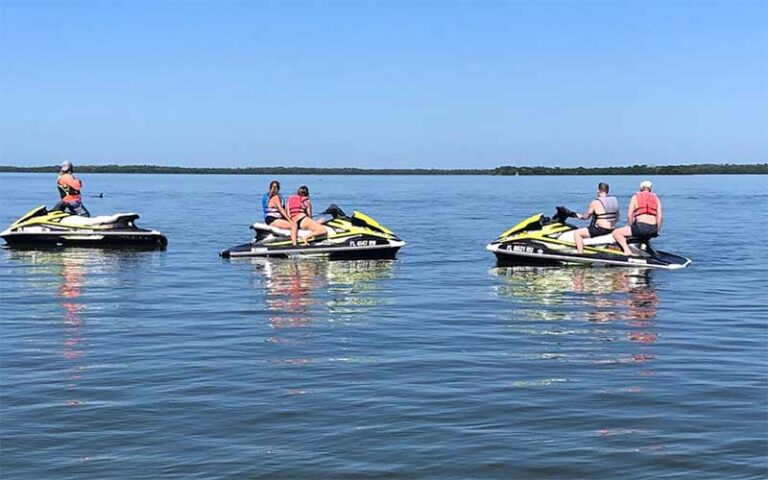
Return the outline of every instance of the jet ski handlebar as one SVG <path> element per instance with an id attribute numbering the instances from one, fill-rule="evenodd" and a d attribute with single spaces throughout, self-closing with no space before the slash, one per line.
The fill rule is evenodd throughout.
<path id="1" fill-rule="evenodd" d="M 578 214 L 564 206 L 556 206 L 556 212 L 554 217 L 557 221 L 564 224 L 567 218 L 578 218 Z"/>
<path id="2" fill-rule="evenodd" d="M 343 210 L 335 204 L 331 204 L 320 214 L 327 215 L 331 215 L 334 219 L 347 217 Z"/>

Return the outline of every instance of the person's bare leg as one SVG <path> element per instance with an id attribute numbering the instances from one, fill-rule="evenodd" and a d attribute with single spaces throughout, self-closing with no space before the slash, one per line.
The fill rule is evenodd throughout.
<path id="1" fill-rule="evenodd" d="M 296 246 L 298 242 L 298 221 L 294 221 L 292 222 L 291 223 L 291 241 L 293 246 Z"/>
<path id="2" fill-rule="evenodd" d="M 325 227 L 322 226 L 322 223 L 313 221 L 312 230 L 315 236 L 321 236 L 326 235 L 327 231 Z"/>
<path id="3" fill-rule="evenodd" d="M 312 241 L 318 236 L 324 235 L 326 232 L 325 228 L 317 222 L 312 219 L 308 218 L 302 222 L 306 229 L 310 230 L 311 234 L 303 239 L 303 243 L 306 245 L 311 241 Z"/>
<path id="4" fill-rule="evenodd" d="M 299 240 L 301 240 L 302 244 L 306 246 L 314 237 L 312 235 L 301 237 L 300 230 L 305 230 L 309 227 L 310 231 L 311 229 L 312 220 L 309 216 L 304 216 L 295 221 L 293 225 L 297 236 L 293 240 L 293 245 L 297 245 Z M 298 225 L 301 224 L 301 227 Z"/>
<path id="5" fill-rule="evenodd" d="M 627 239 L 628 236 L 631 236 L 631 227 L 627 226 L 615 230 L 611 233 L 613 237 L 622 249 L 625 255 L 629 256 L 633 254 L 632 253 L 628 246 Z"/>
<path id="6" fill-rule="evenodd" d="M 278 219 L 273 221 L 269 226 L 273 226 L 277 228 L 286 229 L 292 229 L 293 225 L 293 223 L 287 220 L 283 219 Z"/>
<path id="7" fill-rule="evenodd" d="M 589 238 L 589 233 L 587 229 L 582 228 L 575 231 L 574 234 L 574 239 L 578 253 L 582 255 L 584 248 L 584 238 Z"/>
<path id="8" fill-rule="evenodd" d="M 315 223 L 310 227 L 311 232 L 312 232 L 310 236 L 308 237 L 307 242 L 315 240 L 318 236 L 322 236 L 326 233 L 324 228 L 322 228 L 319 224 Z"/>

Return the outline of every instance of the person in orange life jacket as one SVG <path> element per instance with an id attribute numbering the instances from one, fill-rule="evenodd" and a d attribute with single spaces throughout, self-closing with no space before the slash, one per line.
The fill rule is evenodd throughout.
<path id="1" fill-rule="evenodd" d="M 660 235 L 663 218 L 661 201 L 652 191 L 652 183 L 646 180 L 640 183 L 640 191 L 634 194 L 631 199 L 628 209 L 628 225 L 624 227 L 614 230 L 613 237 L 621 247 L 625 255 L 631 255 L 632 253 L 627 244 L 627 237 L 632 236 L 647 240 L 653 237 Z"/>
<path id="2" fill-rule="evenodd" d="M 620 215 L 618 202 L 616 198 L 608 195 L 609 191 L 609 184 L 600 182 L 598 186 L 597 197 L 591 201 L 586 212 L 582 214 L 577 214 L 577 217 L 582 220 L 592 219 L 589 227 L 579 229 L 574 232 L 574 239 L 578 253 L 583 253 L 584 245 L 584 238 L 592 238 L 609 234 L 613 231 Z"/>
<path id="3" fill-rule="evenodd" d="M 274 179 L 270 184 L 268 193 L 264 194 L 262 198 L 262 204 L 265 222 L 267 224 L 279 228 L 288 229 L 292 229 L 292 223 L 289 215 L 284 206 L 283 198 L 279 195 L 280 183 Z"/>
<path id="4" fill-rule="evenodd" d="M 302 240 L 305 245 L 319 235 L 325 234 L 326 230 L 320 223 L 312 219 L 312 206 L 309 197 L 309 191 L 307 186 L 301 186 L 298 190 L 297 194 L 290 196 L 288 200 L 288 210 L 292 223 L 291 236 L 292 244 L 297 246 L 298 232 L 299 229 L 304 229 L 312 231 L 312 235 Z"/>
<path id="5" fill-rule="evenodd" d="M 90 214 L 82 203 L 82 195 L 81 193 L 83 182 L 73 175 L 73 165 L 68 159 L 61 164 L 60 173 L 57 179 L 57 186 L 61 199 L 52 209 L 52 211 L 64 211 L 68 210 L 75 215 L 90 217 Z"/>

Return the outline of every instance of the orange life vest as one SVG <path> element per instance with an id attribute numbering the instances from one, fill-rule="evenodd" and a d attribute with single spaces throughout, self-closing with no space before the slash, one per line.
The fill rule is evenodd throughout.
<path id="1" fill-rule="evenodd" d="M 57 186 L 61 199 L 65 202 L 81 201 L 81 197 L 82 181 L 78 179 L 71 174 L 67 173 L 59 175 L 57 179 Z"/>
<path id="2" fill-rule="evenodd" d="M 298 214 L 305 213 L 306 215 L 306 208 L 305 204 L 306 198 L 296 194 L 290 196 L 288 200 L 288 211 L 290 216 L 293 217 Z"/>
<path id="3" fill-rule="evenodd" d="M 658 198 L 654 193 L 647 191 L 641 191 L 636 193 L 636 199 L 637 205 L 633 212 L 635 217 L 646 214 L 648 215 L 657 216 L 659 202 Z"/>

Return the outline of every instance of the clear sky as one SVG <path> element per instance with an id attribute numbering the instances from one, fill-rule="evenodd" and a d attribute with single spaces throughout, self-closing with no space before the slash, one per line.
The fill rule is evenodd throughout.
<path id="1" fill-rule="evenodd" d="M 68 158 L 77 164 L 136 163 L 195 166 L 318 166 L 487 168 L 502 165 L 583 166 L 685 163 L 759 163 L 768 161 L 768 1 L 378 1 L 58 1 L 0 0 L 0 164 L 49 165 Z"/>

